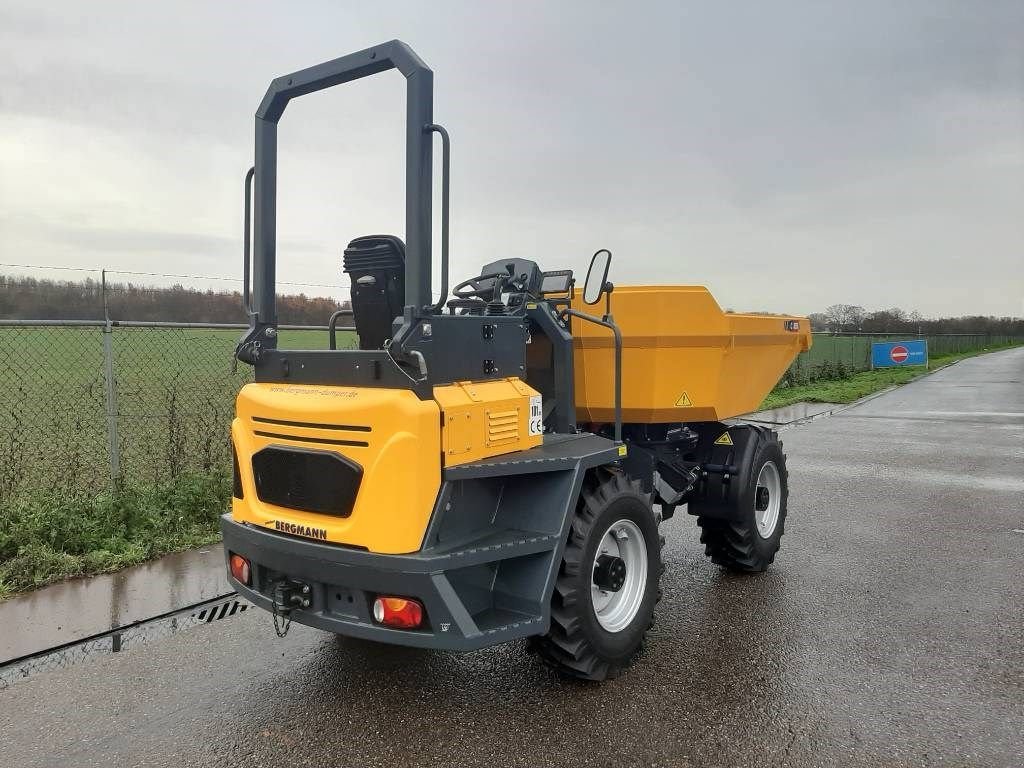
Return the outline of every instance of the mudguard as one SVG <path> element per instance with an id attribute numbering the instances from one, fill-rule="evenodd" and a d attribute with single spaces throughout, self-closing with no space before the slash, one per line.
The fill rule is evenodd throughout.
<path id="1" fill-rule="evenodd" d="M 759 444 L 765 437 L 767 429 L 760 426 L 746 424 L 730 426 L 719 422 L 706 422 L 690 425 L 700 436 L 696 452 L 703 469 L 698 486 L 687 498 L 689 514 L 705 517 L 723 519 L 739 519 L 740 511 L 739 497 L 749 482 L 754 458 Z"/>

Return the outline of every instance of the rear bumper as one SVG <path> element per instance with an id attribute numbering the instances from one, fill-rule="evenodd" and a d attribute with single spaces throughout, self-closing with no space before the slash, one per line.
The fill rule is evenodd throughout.
<path id="1" fill-rule="evenodd" d="M 292 621 L 335 633 L 376 641 L 416 647 L 463 651 L 476 649 L 547 631 L 548 618 L 540 615 L 512 615 L 498 626 L 479 627 L 450 581 L 445 568 L 448 559 L 415 554 L 407 555 L 382 555 L 294 537 L 236 522 L 227 514 L 220 518 L 225 550 L 246 557 L 252 565 L 252 586 L 242 585 L 227 572 L 228 581 L 237 592 L 258 607 L 272 611 L 273 583 L 283 578 L 298 580 L 311 586 L 311 606 L 307 609 L 294 609 L 290 615 Z M 424 627 L 416 630 L 398 630 L 379 625 L 372 620 L 372 603 L 381 594 L 411 597 L 421 600 L 425 609 Z"/>

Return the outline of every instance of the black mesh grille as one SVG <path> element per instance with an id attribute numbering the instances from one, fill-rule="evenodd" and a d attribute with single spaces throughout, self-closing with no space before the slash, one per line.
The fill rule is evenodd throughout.
<path id="1" fill-rule="evenodd" d="M 253 455 L 252 463 L 258 498 L 263 502 L 287 508 L 345 517 L 350 515 L 358 492 L 363 469 L 352 460 L 332 452 L 288 447 L 270 446 Z"/>

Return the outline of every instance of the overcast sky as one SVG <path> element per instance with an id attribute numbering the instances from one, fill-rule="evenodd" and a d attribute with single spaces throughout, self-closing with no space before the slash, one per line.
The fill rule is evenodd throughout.
<path id="1" fill-rule="evenodd" d="M 591 252 L 605 246 L 614 252 L 611 279 L 618 283 L 707 284 L 725 308 L 808 313 L 837 302 L 918 310 L 927 315 L 1024 315 L 1024 1 L 982 2 L 579 2 L 308 2 L 0 2 L 0 262 L 234 276 L 241 270 L 242 176 L 252 161 L 253 114 L 271 78 L 393 38 L 408 42 L 435 72 L 435 117 L 453 136 L 452 251 L 454 275 L 471 276 L 483 263 L 506 256 L 533 258 L 546 268 L 584 268 Z M 280 126 L 279 280 L 333 284 L 341 282 L 340 251 L 356 235 L 380 232 L 403 234 L 404 80 L 393 72 L 291 102 Z"/>

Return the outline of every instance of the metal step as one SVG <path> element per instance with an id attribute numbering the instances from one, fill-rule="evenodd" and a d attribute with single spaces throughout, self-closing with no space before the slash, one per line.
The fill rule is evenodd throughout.
<path id="1" fill-rule="evenodd" d="M 545 436 L 543 444 L 534 448 L 471 462 L 444 469 L 445 480 L 459 480 L 533 473 L 572 470 L 583 460 L 590 466 L 614 462 L 619 459 L 619 446 L 612 440 L 589 433 L 568 435 L 554 434 Z"/>

